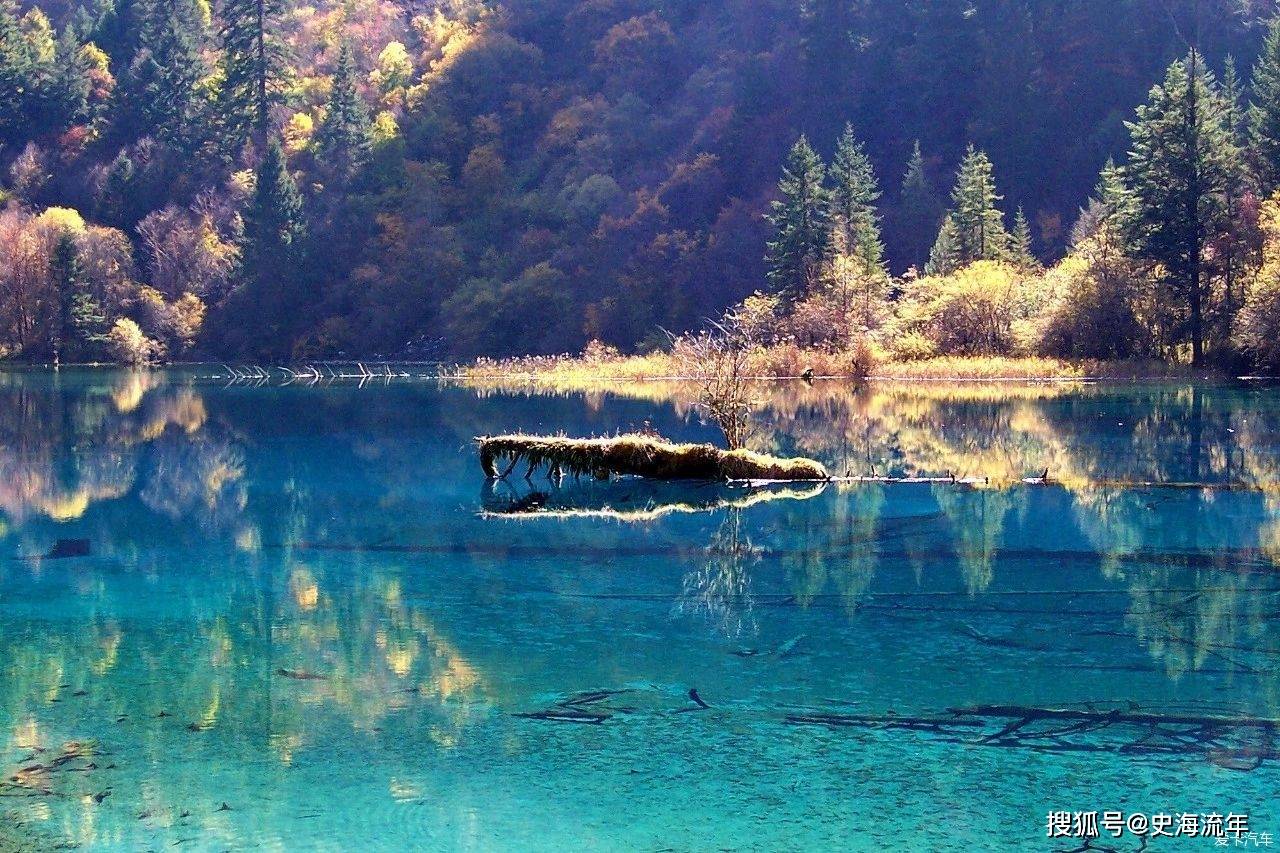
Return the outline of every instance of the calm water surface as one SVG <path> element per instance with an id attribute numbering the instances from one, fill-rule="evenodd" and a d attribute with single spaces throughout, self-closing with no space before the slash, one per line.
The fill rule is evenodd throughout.
<path id="1" fill-rule="evenodd" d="M 763 448 L 818 457 L 840 472 L 982 476 L 991 486 L 871 485 L 752 492 L 716 485 L 485 483 L 470 438 L 515 428 L 591 435 L 650 423 L 671 438 L 712 439 L 712 431 L 657 388 L 559 396 L 449 388 L 428 380 L 304 387 L 226 385 L 202 371 L 180 373 L 0 373 L 0 851 L 78 845 L 87 849 L 874 850 L 1069 850 L 1080 841 L 1045 837 L 1049 810 L 1249 814 L 1252 830 L 1280 835 L 1280 763 L 1266 728 L 1191 728 L 1126 720 L 1034 722 L 1001 733 L 1019 718 L 947 713 L 992 704 L 1165 715 L 1280 718 L 1280 390 L 1261 386 L 1187 385 L 850 388 L 815 385 L 765 390 Z M 535 489 L 556 512 L 533 518 L 491 515 L 524 504 Z M 1211 849 L 1210 839 L 1155 839 L 1150 849 Z M 1014 483 L 1048 469 L 1054 486 Z M 1147 481 L 1201 483 L 1178 489 L 1128 485 Z M 1133 836 L 1106 844 L 1138 850 Z"/>

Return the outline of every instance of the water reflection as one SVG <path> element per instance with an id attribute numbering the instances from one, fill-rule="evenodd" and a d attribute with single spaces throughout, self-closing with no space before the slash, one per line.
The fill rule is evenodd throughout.
<path id="1" fill-rule="evenodd" d="M 755 613 L 755 605 L 752 587 L 752 571 L 761 561 L 761 549 L 752 542 L 744 527 L 741 509 L 727 510 L 725 518 L 707 546 L 707 560 L 686 573 L 682 580 L 682 588 L 675 609 L 679 615 L 700 617 L 721 634 L 732 639 L 755 636 L 759 631 Z"/>
<path id="2" fill-rule="evenodd" d="M 388 804 L 474 793 L 475 802 L 441 804 L 482 814 L 488 800 L 455 768 L 449 786 L 423 769 L 424 763 L 471 765 L 505 755 L 511 774 L 565 742 L 510 716 L 575 691 L 661 686 L 665 709 L 699 678 L 703 696 L 752 704 L 753 721 L 774 719 L 778 702 L 849 698 L 877 709 L 1000 700 L 1014 694 L 1231 704 L 1254 713 L 1280 714 L 1280 561 L 1280 393 L 1232 386 L 772 386 L 761 389 L 762 449 L 816 456 L 834 470 L 858 474 L 981 477 L 983 486 L 848 484 L 744 492 L 726 487 L 622 483 L 484 485 L 470 436 L 515 428 L 600 434 L 650 421 L 673 438 L 710 438 L 674 387 L 544 397 L 417 384 L 356 388 L 219 388 L 176 373 L 0 374 L 0 766 L 23 829 L 61 841 L 140 846 L 188 837 L 284 844 L 302 829 L 263 791 L 282 790 L 298 801 L 335 793 L 307 773 L 340 776 L 373 818 L 397 825 Z M 31 560 L 76 537 L 89 540 L 89 556 Z M 1175 489 L 1122 487 L 1117 481 L 1199 484 Z M 1048 468 L 1053 485 L 1022 483 Z"/>
<path id="3" fill-rule="evenodd" d="M 1045 473 L 1068 498 L 1060 520 L 1075 538 L 1062 557 L 1088 557 L 1103 579 L 1129 589 L 1125 636 L 1136 639 L 1173 679 L 1216 663 L 1238 673 L 1275 673 L 1276 631 L 1266 620 L 1280 608 L 1277 592 L 1264 573 L 1280 563 L 1280 396 L 1266 386 L 1207 385 L 965 384 L 890 383 L 859 387 L 793 382 L 758 386 L 758 416 L 767 427 L 757 440 L 758 450 L 809 455 L 850 476 L 944 477 L 977 478 L 988 487 L 929 486 L 937 522 L 925 527 L 882 523 L 886 485 L 841 486 L 818 514 L 806 508 L 783 508 L 788 546 L 779 550 L 794 601 L 803 608 L 829 600 L 853 614 L 880 567 L 892 562 L 909 565 L 918 583 L 930 564 L 953 561 L 970 596 L 992 588 L 1001 561 L 1013 558 L 1004 530 L 1011 519 L 1025 519 L 1034 490 L 1022 481 Z M 723 542 L 736 542 L 740 519 L 730 512 L 708 547 L 707 561 L 686 575 L 685 592 L 710 612 L 729 613 L 727 590 L 750 588 L 736 560 L 727 561 Z M 697 417 L 679 384 L 627 383 L 608 386 L 611 394 L 671 406 L 680 419 Z M 1195 572 L 1167 564 L 1188 554 L 1198 555 Z M 1249 655 L 1226 656 L 1243 633 Z M 1126 483 L 1179 485 L 1176 490 L 1125 487 Z M 598 388 L 584 395 L 597 409 L 604 391 Z M 1052 549 L 1036 549 L 1040 558 L 1053 560 Z M 729 619 L 725 633 L 738 632 L 739 622 Z"/>

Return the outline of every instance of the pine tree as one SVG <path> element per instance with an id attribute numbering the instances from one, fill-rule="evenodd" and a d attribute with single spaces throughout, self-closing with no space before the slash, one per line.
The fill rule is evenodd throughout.
<path id="1" fill-rule="evenodd" d="M 56 45 L 55 58 L 46 89 L 45 97 L 48 113 L 48 125 L 59 131 L 80 123 L 88 118 L 88 98 L 91 87 L 87 67 L 80 50 L 81 46 L 72 27 L 68 25 L 63 28 Z"/>
<path id="2" fill-rule="evenodd" d="M 959 262 L 961 266 L 980 260 L 993 260 L 1005 257 L 1008 249 L 1009 238 L 1004 226 L 1003 215 L 996 205 L 1003 197 L 997 193 L 993 173 L 993 167 L 987 155 L 970 144 L 958 170 L 956 184 L 952 194 L 952 208 L 949 215 L 952 225 Z"/>
<path id="3" fill-rule="evenodd" d="M 793 297 L 806 295 L 816 290 L 827 262 L 832 254 L 830 193 L 823 185 L 825 169 L 821 159 L 802 135 L 789 152 L 779 184 L 780 199 L 773 202 L 769 220 L 775 229 L 775 238 L 767 244 L 768 281 L 775 291 Z"/>
<path id="4" fill-rule="evenodd" d="M 929 258 L 924 267 L 925 274 L 931 276 L 948 275 L 963 266 L 964 262 L 961 256 L 959 243 L 956 232 L 954 223 L 951 217 L 946 217 L 939 229 L 938 235 L 930 252 Z"/>
<path id="5" fill-rule="evenodd" d="M 221 33 L 223 52 L 221 60 L 221 86 L 217 96 L 216 111 L 219 128 L 219 145 L 238 154 L 252 137 L 260 147 L 264 144 L 269 127 L 270 109 L 275 96 L 273 82 L 281 58 L 279 45 L 270 34 L 280 10 L 280 0 L 226 0 L 221 11 L 224 23 Z"/>
<path id="6" fill-rule="evenodd" d="M 1229 55 L 1224 62 L 1223 78 L 1219 91 L 1224 107 L 1223 126 L 1231 142 L 1231 150 L 1227 152 L 1226 165 L 1228 172 L 1226 192 L 1226 207 L 1227 229 L 1214 254 L 1219 273 L 1222 277 L 1224 301 L 1221 316 L 1222 340 L 1230 341 L 1238 299 L 1239 281 L 1247 262 L 1248 243 L 1245 219 L 1246 197 L 1251 194 L 1247 163 L 1243 147 L 1247 137 L 1246 114 L 1242 104 L 1243 88 L 1237 74 L 1234 59 Z"/>
<path id="7" fill-rule="evenodd" d="M 1087 240 L 1101 235 L 1124 254 L 1129 255 L 1127 239 L 1129 225 L 1133 217 L 1133 197 L 1128 188 L 1123 169 L 1115 164 L 1114 159 L 1108 158 L 1101 171 L 1093 193 L 1072 230 L 1071 243 L 1074 248 Z"/>
<path id="8" fill-rule="evenodd" d="M 1220 240 L 1228 230 L 1234 163 L 1239 153 L 1225 121 L 1229 111 L 1203 61 L 1193 49 L 1188 58 L 1171 64 L 1162 83 L 1152 88 L 1147 105 L 1138 107 L 1136 121 L 1126 123 L 1132 140 L 1128 171 L 1133 196 L 1132 239 L 1140 258 L 1160 264 L 1164 284 L 1176 302 L 1186 309 L 1186 321 L 1177 338 L 1190 341 L 1194 365 L 1203 361 L 1206 325 L 1207 277 L 1206 261 L 1210 244 Z"/>
<path id="9" fill-rule="evenodd" d="M 1039 268 L 1040 264 L 1033 251 L 1033 239 L 1030 226 L 1020 205 L 1015 212 L 1014 226 L 1009 239 L 1008 260 L 1016 267 L 1025 271 L 1035 270 Z"/>
<path id="10" fill-rule="evenodd" d="M 341 46 L 324 119 L 314 135 L 318 158 L 329 174 L 341 184 L 351 178 L 367 156 L 370 143 L 368 111 L 357 89 L 355 63 L 350 42 L 344 41 Z"/>
<path id="11" fill-rule="evenodd" d="M 64 232 L 56 240 L 50 263 L 50 271 L 58 296 L 59 314 L 51 347 L 55 363 L 66 361 L 86 361 L 96 358 L 106 340 L 106 319 L 97 301 L 94 297 L 79 254 L 79 250 L 71 234 Z"/>
<path id="12" fill-rule="evenodd" d="M 233 295 L 227 315 L 231 328 L 224 334 L 232 348 L 248 352 L 271 354 L 286 352 L 287 334 L 291 316 L 303 299 L 299 284 L 304 280 L 306 231 L 301 196 L 287 166 L 286 158 L 278 140 L 271 138 L 257 171 L 254 195 L 245 214 L 240 275 L 241 283 Z"/>
<path id="13" fill-rule="evenodd" d="M 872 165 L 861 144 L 856 138 L 851 124 L 847 124 L 838 143 L 829 174 L 833 184 L 831 195 L 836 250 L 857 260 L 861 273 L 864 277 L 883 276 L 885 272 L 884 251 L 875 203 L 881 196 Z"/>
<path id="14" fill-rule="evenodd" d="M 141 22 L 139 30 L 139 49 L 130 65 L 125 90 L 133 122 L 159 140 L 179 150 L 194 150 L 195 135 L 199 132 L 197 87 L 205 73 L 200 49 L 202 25 L 193 0 L 147 0 L 137 5 Z"/>
<path id="15" fill-rule="evenodd" d="M 1124 170 L 1116 164 L 1112 158 L 1108 159 L 1100 173 L 1098 185 L 1095 190 L 1096 197 L 1102 205 L 1107 224 L 1114 227 L 1118 230 L 1127 225 L 1134 215 L 1134 198 L 1129 188 Z"/>
<path id="16" fill-rule="evenodd" d="M 930 255 L 931 237 L 938 232 L 946 210 L 928 177 L 920 145 L 917 139 L 907 167 L 900 193 L 898 232 L 901 240 L 907 247 L 907 258 L 909 265 L 923 269 Z"/>
<path id="17" fill-rule="evenodd" d="M 273 272 L 295 268 L 301 261 L 301 251 L 305 233 L 302 200 L 295 182 L 288 170 L 284 154 L 278 140 L 271 140 L 258 169 L 253 199 L 244 217 L 244 237 L 243 266 L 248 278 L 270 282 Z"/>
<path id="18" fill-rule="evenodd" d="M 1247 139 L 1248 129 L 1248 117 L 1245 102 L 1245 87 L 1239 76 L 1234 57 L 1229 54 L 1225 59 L 1220 91 L 1227 109 L 1225 123 L 1238 145 L 1243 146 Z"/>
<path id="19" fill-rule="evenodd" d="M 36 88 L 35 77 L 36 63 L 29 46 L 20 28 L 13 0 L 0 0 L 0 144 L 20 142 L 25 135 L 28 112 L 31 104 L 31 94 Z"/>
<path id="20" fill-rule="evenodd" d="M 1259 188 L 1264 196 L 1270 196 L 1280 185 L 1280 15 L 1270 21 L 1257 61 L 1253 67 L 1251 86 L 1254 100 L 1247 111 L 1251 166 Z"/>
<path id="21" fill-rule="evenodd" d="M 133 161 L 122 148 L 108 167 L 97 202 L 97 216 L 110 224 L 122 227 L 129 227 L 136 223 L 136 169 Z"/>

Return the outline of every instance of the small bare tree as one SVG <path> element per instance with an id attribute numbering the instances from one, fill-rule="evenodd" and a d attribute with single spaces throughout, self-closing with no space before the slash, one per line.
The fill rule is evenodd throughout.
<path id="1" fill-rule="evenodd" d="M 749 362 L 754 343 L 746 325 L 736 311 L 731 310 L 718 322 L 712 322 L 709 329 L 694 335 L 686 335 L 675 339 L 673 349 L 682 375 L 695 383 L 698 407 L 720 428 L 730 451 L 744 447 L 752 433 L 751 414 L 753 403 L 749 396 Z"/>

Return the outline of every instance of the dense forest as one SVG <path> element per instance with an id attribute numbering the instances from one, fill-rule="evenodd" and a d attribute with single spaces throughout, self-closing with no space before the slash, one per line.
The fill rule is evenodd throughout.
<path id="1" fill-rule="evenodd" d="M 1279 319 L 1280 215 L 1269 198 L 1280 179 L 1280 35 L 1271 24 L 1276 3 L 1210 0 L 514 0 L 504 5 L 468 0 L 0 0 L 0 355 L 35 360 L 148 360 L 215 356 L 283 360 L 345 356 L 454 357 L 576 350 L 592 339 L 642 351 L 743 301 L 791 317 L 807 305 L 821 339 L 833 328 L 880 334 L 895 356 L 998 349 L 1112 357 L 1152 356 L 1273 366 Z M 999 316 L 973 315 L 996 288 Z M 834 321 L 813 306 L 817 295 L 842 311 Z"/>

